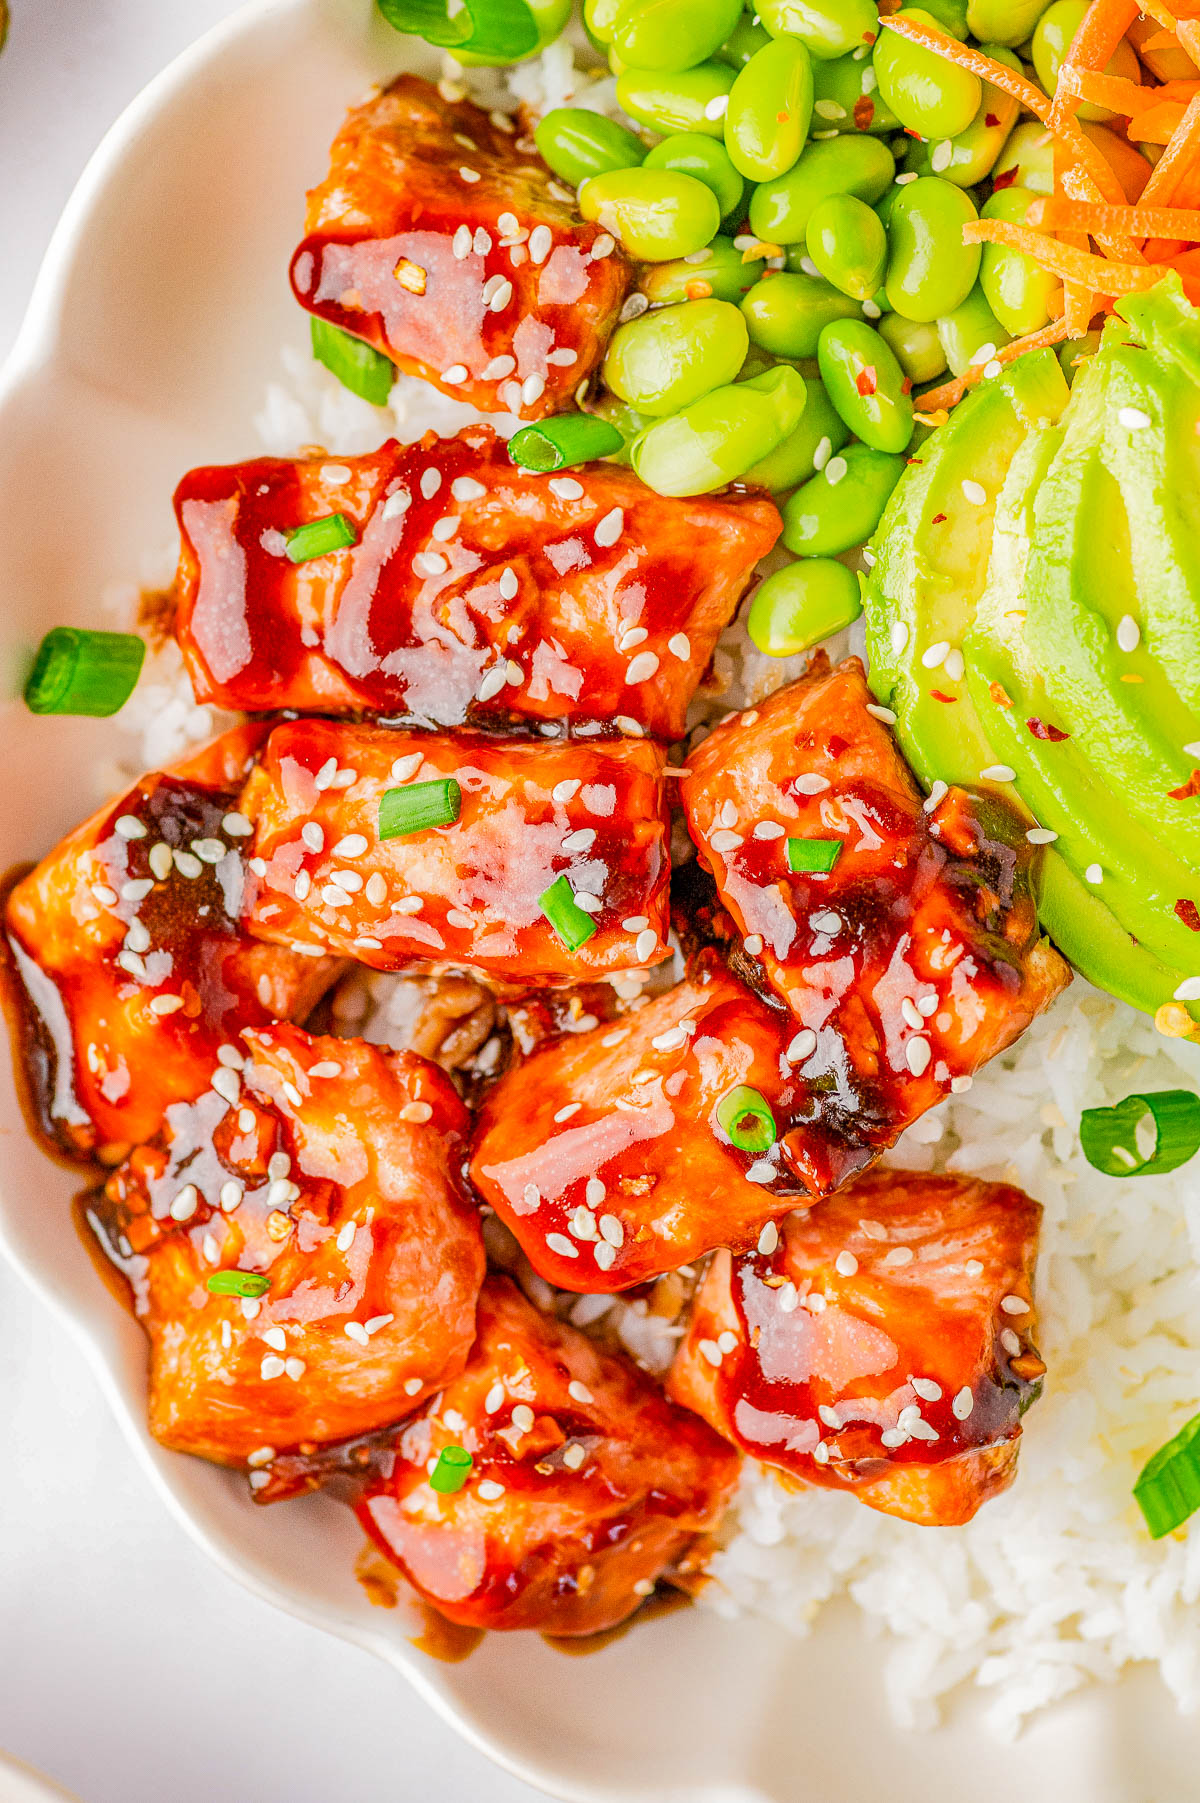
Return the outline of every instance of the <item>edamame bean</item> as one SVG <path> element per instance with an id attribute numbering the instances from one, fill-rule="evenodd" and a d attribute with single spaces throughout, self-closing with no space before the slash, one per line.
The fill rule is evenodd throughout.
<path id="1" fill-rule="evenodd" d="M 741 204 L 745 185 L 741 176 L 734 167 L 723 144 L 713 138 L 697 133 L 681 133 L 665 138 L 645 156 L 646 168 L 672 169 L 690 175 L 711 189 L 717 199 L 722 217 L 731 213 Z"/>
<path id="2" fill-rule="evenodd" d="M 750 229 L 762 240 L 785 245 L 803 242 L 814 207 L 833 194 L 848 194 L 872 206 L 892 187 L 896 164 L 888 147 L 871 136 L 846 136 L 809 143 L 793 168 L 775 180 L 758 185 L 750 201 L 749 216 Z"/>
<path id="3" fill-rule="evenodd" d="M 747 618 L 747 629 L 754 645 L 766 655 L 781 658 L 798 655 L 853 623 L 862 610 L 859 580 L 842 564 L 831 559 L 813 558 L 793 563 L 765 578 L 755 592 Z"/>
<path id="4" fill-rule="evenodd" d="M 1061 66 L 1089 8 L 1089 0 L 1056 0 L 1042 15 L 1033 34 L 1032 57 L 1039 82 L 1047 94 L 1053 96 Z M 1103 73 L 1139 82 L 1140 68 L 1135 51 L 1123 37 Z M 1076 117 L 1082 121 L 1101 122 L 1111 120 L 1115 115 L 1107 109 L 1088 102 L 1078 106 Z"/>
<path id="5" fill-rule="evenodd" d="M 579 189 L 578 206 L 584 219 L 599 222 L 623 244 L 633 257 L 647 261 L 667 261 L 702 249 L 714 235 L 720 222 L 719 206 L 711 190 L 690 176 L 671 171 L 637 168 L 610 172 L 592 177 Z"/>
<path id="6" fill-rule="evenodd" d="M 597 174 L 638 166 L 646 156 L 645 146 L 636 137 L 608 118 L 583 108 L 556 108 L 546 113 L 536 127 L 534 135 L 539 152 L 553 172 L 574 187 Z"/>
<path id="7" fill-rule="evenodd" d="M 1062 344 L 1058 353 L 1060 365 L 1069 383 L 1073 384 L 1078 375 L 1099 349 L 1102 335 L 1099 330 L 1091 330 L 1079 339 L 1069 339 Z M 812 388 L 810 383 L 810 402 Z"/>
<path id="8" fill-rule="evenodd" d="M 980 245 L 962 243 L 962 227 L 979 216 L 967 192 L 937 177 L 925 177 L 902 187 L 890 206 L 887 231 L 889 252 L 886 291 L 892 309 L 910 319 L 929 322 L 953 310 L 966 298 L 977 278 L 980 266 Z"/>
<path id="9" fill-rule="evenodd" d="M 745 482 L 761 485 L 774 493 L 790 490 L 813 475 L 819 462 L 823 463 L 849 441 L 849 433 L 818 379 L 809 376 L 807 382 L 807 400 L 803 415 L 794 430 L 773 452 L 745 472 Z"/>
<path id="10" fill-rule="evenodd" d="M 648 422 L 637 411 L 613 395 L 604 392 L 588 404 L 587 410 L 615 426 L 623 435 L 625 442 L 622 450 L 611 455 L 606 461 L 629 465 L 631 443 Z"/>
<path id="11" fill-rule="evenodd" d="M 592 40 L 602 45 L 607 45 L 610 40 L 614 22 L 625 0 L 584 0 L 583 11 L 585 28 Z"/>
<path id="12" fill-rule="evenodd" d="M 938 319 L 936 327 L 952 375 L 959 377 L 979 359 L 978 352 L 985 347 L 1000 348 L 1012 341 L 992 312 L 981 287 L 977 285 L 963 303 L 947 315 Z"/>
<path id="13" fill-rule="evenodd" d="M 860 59 L 853 55 L 830 61 L 814 60 L 814 118 L 817 130 L 844 133 L 890 134 L 900 129 L 900 121 L 879 93 L 876 74 L 870 58 Z"/>
<path id="14" fill-rule="evenodd" d="M 1002 186 L 1020 186 L 1043 195 L 1054 193 L 1054 136 L 1039 122 L 1027 122 L 1018 125 L 1011 134 L 992 171 L 993 181 L 1001 181 Z"/>
<path id="15" fill-rule="evenodd" d="M 783 508 L 783 541 L 789 550 L 804 556 L 833 556 L 866 542 L 873 534 L 891 494 L 907 464 L 903 456 L 882 452 L 863 444 L 853 444 L 827 461 L 826 465 L 788 499 Z"/>
<path id="16" fill-rule="evenodd" d="M 661 73 L 627 69 L 617 77 L 616 98 L 621 109 L 633 118 L 663 134 L 697 132 L 719 139 L 723 136 L 726 104 L 735 79 L 732 70 L 724 64 L 709 60 L 681 73 Z"/>
<path id="17" fill-rule="evenodd" d="M 827 324 L 819 336 L 817 353 L 820 375 L 830 399 L 852 434 L 874 449 L 898 454 L 906 448 L 912 435 L 913 409 L 908 383 L 893 352 L 878 333 L 864 322 L 846 319 Z"/>
<path id="18" fill-rule="evenodd" d="M 963 188 L 973 187 L 984 180 L 994 167 L 1016 122 L 1019 111 L 1019 103 L 993 84 L 983 81 L 980 108 L 968 128 L 954 138 L 925 142 L 914 141 L 905 162 L 905 169 L 924 175 L 932 173 Z M 985 45 L 984 53 L 1012 68 L 1018 75 L 1023 73 L 1019 60 L 1009 52 L 993 45 Z"/>
<path id="19" fill-rule="evenodd" d="M 880 92 L 905 128 L 927 138 L 950 138 L 967 129 L 979 109 L 982 87 L 978 77 L 887 28 L 884 21 L 872 57 Z M 906 8 L 894 16 L 941 28 L 926 10 Z"/>
<path id="20" fill-rule="evenodd" d="M 810 217 L 806 238 L 808 253 L 820 272 L 841 292 L 860 301 L 869 300 L 883 280 L 888 258 L 888 236 L 876 214 L 863 202 L 850 195 L 831 195 L 819 204 Z"/>
<path id="21" fill-rule="evenodd" d="M 717 235 L 703 250 L 687 258 L 661 263 L 643 270 L 639 284 L 641 291 L 653 305 L 690 300 L 712 298 L 739 303 L 759 283 L 762 263 L 744 263 L 741 253 L 727 236 Z"/>
<path id="22" fill-rule="evenodd" d="M 711 390 L 734 382 L 749 346 L 745 321 L 736 305 L 718 300 L 697 300 L 651 311 L 618 328 L 610 341 L 603 368 L 605 381 L 613 392 L 647 417 L 655 417 L 678 411 Z"/>
<path id="23" fill-rule="evenodd" d="M 760 50 L 737 76 L 730 91 L 724 131 L 726 146 L 736 169 L 746 177 L 759 183 L 780 176 L 797 162 L 807 138 L 813 107 L 812 64 L 807 50 L 797 38 L 777 38 Z"/>
<path id="24" fill-rule="evenodd" d="M 829 60 L 839 58 L 873 42 L 878 28 L 878 8 L 874 0 L 759 0 L 758 9 L 763 23 L 772 36 L 793 35 L 801 40 L 814 58 Z"/>
<path id="25" fill-rule="evenodd" d="M 967 13 L 967 0 L 927 0 L 924 9 L 933 21 L 961 43 L 968 37 Z"/>
<path id="26" fill-rule="evenodd" d="M 727 64 L 736 71 L 743 69 L 756 52 L 770 42 L 770 34 L 759 24 L 754 23 L 751 15 L 744 13 L 727 40 L 713 53 L 716 59 Z"/>
<path id="27" fill-rule="evenodd" d="M 774 451 L 797 425 L 804 411 L 806 395 L 804 380 L 794 369 L 780 366 L 745 382 L 716 389 L 678 413 L 652 423 L 633 443 L 630 456 L 637 475 L 659 494 L 678 496 L 710 492 L 742 477 L 746 471 Z"/>
<path id="28" fill-rule="evenodd" d="M 934 380 L 946 370 L 947 360 L 936 325 L 932 323 L 911 321 L 897 313 L 891 313 L 880 320 L 876 328 L 895 355 L 905 375 L 915 384 L 923 384 Z"/>
<path id="29" fill-rule="evenodd" d="M 814 357 L 822 330 L 833 320 L 861 318 L 861 306 L 819 278 L 800 273 L 782 272 L 758 282 L 740 305 L 753 343 L 773 355 L 800 358 Z"/>
<path id="30" fill-rule="evenodd" d="M 681 71 L 694 67 L 712 55 L 736 27 L 742 12 L 741 0 L 624 0 L 612 23 L 609 42 L 628 65 L 644 70 Z"/>
<path id="31" fill-rule="evenodd" d="M 1061 289 L 1061 279 L 1043 269 L 1022 251 L 1009 246 L 985 243 L 978 281 L 993 313 L 1005 329 L 1015 337 L 1036 331 L 1050 320 L 1050 297 Z M 1029 190 L 1013 187 L 993 193 L 983 209 L 983 217 L 1023 224 L 1030 206 L 1037 197 Z"/>
<path id="32" fill-rule="evenodd" d="M 979 43 L 1013 48 L 1027 42 L 1050 0 L 967 0 L 966 19 L 969 32 Z"/>

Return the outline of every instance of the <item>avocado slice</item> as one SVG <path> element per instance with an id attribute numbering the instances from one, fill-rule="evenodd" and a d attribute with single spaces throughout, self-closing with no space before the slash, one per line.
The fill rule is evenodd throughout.
<path id="1" fill-rule="evenodd" d="M 875 562 L 866 581 L 864 598 L 871 685 L 878 700 L 897 713 L 896 731 L 908 760 L 927 785 L 937 779 L 979 787 L 983 770 L 996 762 L 963 677 L 961 646 L 986 579 L 997 495 L 1012 461 L 1034 424 L 1059 418 L 1071 394 L 1052 351 L 1029 354 L 973 391 L 911 460 L 888 505 L 873 543 Z M 932 647 L 948 646 L 946 656 L 930 667 L 924 660 Z"/>

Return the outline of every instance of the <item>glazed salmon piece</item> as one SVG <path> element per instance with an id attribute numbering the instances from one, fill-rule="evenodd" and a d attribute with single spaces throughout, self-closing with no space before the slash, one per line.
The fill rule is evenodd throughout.
<path id="1" fill-rule="evenodd" d="M 669 739 L 681 736 L 689 702 L 757 564 L 779 536 L 780 515 L 763 495 L 664 499 L 618 465 L 598 463 L 543 477 L 513 466 L 504 443 L 487 428 L 471 427 L 454 437 L 401 446 L 392 440 L 367 457 L 257 460 L 189 472 L 175 494 L 183 547 L 176 584 L 175 629 L 198 699 L 236 709 L 406 714 L 439 725 L 516 720 L 613 722 Z M 287 533 L 338 512 L 351 522 L 356 543 L 298 564 L 289 560 Z"/>
<path id="2" fill-rule="evenodd" d="M 508 980 L 569 982 L 660 962 L 667 954 L 668 817 L 662 782 L 663 753 L 647 740 L 524 742 L 478 735 L 413 733 L 311 719 L 277 725 L 240 802 L 252 823 L 256 889 L 249 915 L 251 930 L 274 942 L 344 953 L 378 969 L 393 970 L 421 962 L 462 964 Z M 462 808 L 453 823 L 380 839 L 380 802 L 386 791 L 420 790 L 448 780 L 459 784 Z M 579 940 L 573 947 L 556 933 L 539 899 L 556 883 L 573 912 Z"/>
<path id="3" fill-rule="evenodd" d="M 793 1058 L 796 1027 L 784 1010 L 759 998 L 710 956 L 683 983 L 623 1019 L 552 1040 L 506 1074 L 488 1094 L 478 1118 L 470 1170 L 476 1189 L 511 1228 L 537 1271 L 556 1286 L 587 1292 L 621 1290 L 687 1263 L 718 1246 L 751 1246 L 767 1218 L 836 1187 L 873 1157 L 836 1110 L 798 1074 Z M 739 1127 L 738 1103 L 749 1092 L 768 1113 L 771 1137 Z"/>
<path id="4" fill-rule="evenodd" d="M 363 1527 L 424 1597 L 452 1620 L 485 1629 L 533 1628 L 556 1635 L 586 1635 L 611 1627 L 635 1611 L 660 1574 L 684 1556 L 695 1537 L 714 1528 L 736 1481 L 740 1460 L 730 1447 L 693 1415 L 676 1407 L 625 1358 L 602 1351 L 579 1331 L 537 1311 L 506 1278 L 492 1277 L 479 1297 L 479 1334 L 466 1369 L 428 1410 L 405 1427 L 357 1507 Z M 431 1463 L 447 1445 L 467 1449 L 473 1462 L 465 1485 L 453 1494 L 438 1493 L 429 1482 Z"/>
<path id="5" fill-rule="evenodd" d="M 809 1048 L 800 1070 L 808 1080 L 838 1093 L 879 1149 L 1016 1038 L 1069 981 L 1069 969 L 1039 932 L 1030 878 L 1033 856 L 1022 826 L 1003 805 L 940 786 L 924 804 L 885 724 L 878 718 L 857 659 L 832 668 L 821 655 L 803 678 L 774 693 L 755 709 L 724 721 L 689 758 L 680 794 L 691 833 L 715 882 L 721 908 L 708 910 L 718 934 L 722 909 L 740 937 L 738 956 L 789 1005 Z M 829 870 L 792 867 L 828 863 Z"/>
<path id="6" fill-rule="evenodd" d="M 669 1392 L 751 1455 L 813 1485 L 848 1489 L 871 1508 L 925 1525 L 957 1525 L 969 1520 L 986 1499 L 1008 1487 L 1015 1472 L 1021 1415 L 1040 1392 L 1044 1366 L 1033 1348 L 1032 1276 L 1042 1210 L 1018 1188 L 975 1179 L 876 1169 L 808 1213 L 798 1211 L 768 1233 L 763 1249 L 738 1258 L 721 1251 L 708 1270 L 669 1379 Z"/>
<path id="7" fill-rule="evenodd" d="M 291 261 L 292 292 L 308 311 L 372 344 L 400 367 L 485 412 L 509 411 L 533 419 L 564 409 L 598 366 L 632 280 L 633 268 L 607 231 L 580 219 L 573 194 L 557 185 L 533 146 L 519 149 L 514 134 L 469 100 L 448 101 L 426 80 L 406 74 L 350 111 L 332 146 L 329 176 L 308 197 L 306 232 Z"/>
<path id="8" fill-rule="evenodd" d="M 265 944 L 242 930 L 249 824 L 237 811 L 240 788 L 267 729 L 251 725 L 235 729 L 166 771 L 149 774 L 78 828 L 11 890 L 4 918 L 21 1026 L 20 1042 L 32 1100 L 44 1131 L 71 1155 L 112 1160 L 157 1132 L 168 1104 L 201 1097 L 219 1068 L 218 1051 L 242 1026 L 307 1016 L 340 967 L 335 960 Z"/>
<path id="9" fill-rule="evenodd" d="M 478 1214 L 460 1179 L 467 1115 L 448 1077 L 424 1059 L 351 1040 L 311 1037 L 293 1026 L 247 1030 L 224 1070 L 223 1092 L 169 1108 L 163 1132 L 115 1171 L 89 1217 L 106 1251 L 130 1282 L 134 1306 L 150 1340 L 150 1427 L 162 1444 L 221 1463 L 266 1472 L 272 1455 L 366 1433 L 405 1418 L 462 1369 L 474 1335 L 475 1303 L 485 1272 Z M 229 1282 L 231 1273 L 266 1277 L 270 1284 L 262 1296 L 211 1293 L 210 1281 Z"/>

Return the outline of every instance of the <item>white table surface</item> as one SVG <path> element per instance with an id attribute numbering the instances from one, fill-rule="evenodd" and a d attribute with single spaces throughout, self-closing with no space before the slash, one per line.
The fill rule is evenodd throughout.
<path id="1" fill-rule="evenodd" d="M 44 1771 L 87 1803 L 323 1803 L 334 1798 L 354 1803 L 529 1803 L 538 1793 L 495 1768 L 451 1733 L 394 1673 L 360 1651 L 291 1620 L 244 1592 L 195 1551 L 136 1469 L 81 1355 L 8 1268 L 0 1262 L 0 1747 Z M 0 357 L 13 341 L 44 246 L 69 191 L 102 133 L 131 98 L 175 53 L 234 8 L 234 0 L 11 0 L 12 29 L 0 62 Z"/>

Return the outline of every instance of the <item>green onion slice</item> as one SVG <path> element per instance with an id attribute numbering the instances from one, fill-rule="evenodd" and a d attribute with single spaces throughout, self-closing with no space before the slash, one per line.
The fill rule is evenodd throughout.
<path id="1" fill-rule="evenodd" d="M 524 468 L 540 473 L 548 473 L 613 455 L 623 448 L 625 441 L 620 431 L 608 421 L 592 415 L 577 413 L 563 415 L 520 429 L 508 442 L 510 461 Z"/>
<path id="2" fill-rule="evenodd" d="M 145 641 L 135 634 L 60 627 L 52 629 L 42 640 L 24 690 L 25 703 L 33 713 L 103 717 L 113 715 L 134 692 L 146 651 Z"/>
<path id="3" fill-rule="evenodd" d="M 377 0 L 378 8 L 387 23 L 400 32 L 418 35 L 436 45 L 503 62 L 520 59 L 536 48 L 539 40 L 538 26 L 531 10 L 522 0 L 467 0 L 452 11 L 446 0 Z"/>
<path id="4" fill-rule="evenodd" d="M 727 1093 L 717 1105 L 716 1114 L 718 1122 L 736 1148 L 745 1152 L 759 1153 L 767 1150 L 777 1139 L 777 1129 L 771 1108 L 762 1094 L 750 1086 L 738 1086 Z"/>
<path id="5" fill-rule="evenodd" d="M 286 555 L 290 561 L 297 564 L 312 560 L 355 544 L 358 536 L 355 527 L 345 514 L 338 512 L 306 523 L 285 533 Z"/>
<path id="6" fill-rule="evenodd" d="M 461 1445 L 449 1445 L 441 1448 L 434 1468 L 428 1479 L 432 1489 L 443 1494 L 454 1494 L 465 1486 L 473 1465 L 473 1455 Z"/>
<path id="7" fill-rule="evenodd" d="M 216 1271 L 209 1275 L 206 1287 L 211 1294 L 247 1298 L 257 1298 L 266 1294 L 271 1288 L 271 1279 L 267 1274 L 231 1269 Z"/>
<path id="8" fill-rule="evenodd" d="M 456 779 L 447 778 L 412 784 L 386 790 L 380 798 L 378 817 L 378 837 L 382 841 L 453 823 L 460 817 L 462 796 L 460 786 Z"/>
<path id="9" fill-rule="evenodd" d="M 386 406 L 397 371 L 390 359 L 366 343 L 328 321 L 314 316 L 311 320 L 311 341 L 314 358 L 332 372 L 344 386 L 361 398 L 376 406 Z"/>
<path id="10" fill-rule="evenodd" d="M 1080 1137 L 1082 1149 L 1089 1163 L 1104 1174 L 1115 1177 L 1164 1174 L 1186 1163 L 1200 1148 L 1200 1096 L 1185 1090 L 1166 1090 L 1128 1096 L 1113 1107 L 1084 1110 L 1080 1118 Z M 1149 1114 L 1156 1130 L 1153 1152 L 1144 1156 L 1137 1145 L 1137 1129 Z"/>
<path id="11" fill-rule="evenodd" d="M 843 842 L 839 839 L 828 840 L 803 838 L 788 838 L 786 844 L 788 867 L 792 872 L 828 874 L 835 866 L 843 849 Z"/>
<path id="12" fill-rule="evenodd" d="M 539 907 L 562 944 L 569 950 L 576 951 L 596 933 L 597 925 L 593 918 L 578 906 L 567 876 L 563 873 L 539 896 Z"/>
<path id="13" fill-rule="evenodd" d="M 1200 1415 L 1197 1415 L 1151 1457 L 1136 1480 L 1133 1493 L 1145 1519 L 1152 1538 L 1157 1539 L 1177 1528 L 1200 1507 Z"/>

